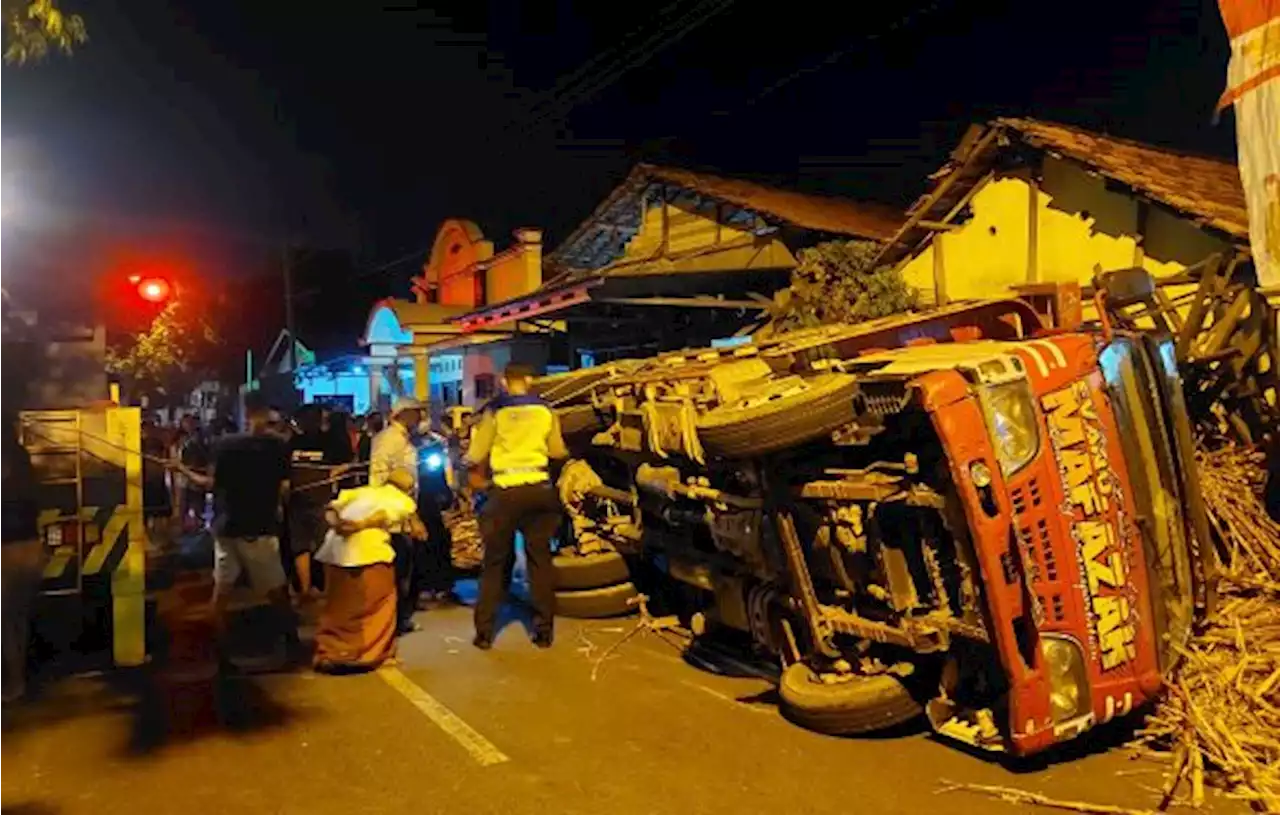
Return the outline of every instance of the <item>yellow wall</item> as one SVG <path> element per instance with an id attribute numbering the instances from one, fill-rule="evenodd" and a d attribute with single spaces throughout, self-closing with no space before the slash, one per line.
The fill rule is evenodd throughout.
<path id="1" fill-rule="evenodd" d="M 1195 225 L 1153 206 L 1148 206 L 1141 255 L 1138 251 L 1140 209 L 1138 200 L 1128 195 L 1106 190 L 1103 179 L 1088 174 L 1072 163 L 1047 156 L 1036 208 L 1038 282 L 1077 280 L 1083 285 L 1090 284 L 1096 264 L 1107 270 L 1131 267 L 1139 263 L 1157 277 L 1172 274 L 1224 248 L 1225 244 L 1199 230 Z M 942 240 L 946 296 L 952 300 L 1006 295 L 1010 286 L 1030 282 L 1028 249 L 1032 188 L 1021 178 L 1007 177 L 990 181 L 971 200 L 972 218 L 959 229 L 935 235 L 934 241 Z M 934 253 L 931 245 L 908 262 L 903 270 L 908 282 L 925 292 L 925 301 L 931 301 L 934 288 Z"/>
<path id="2" fill-rule="evenodd" d="M 718 223 L 715 204 L 708 203 L 698 210 L 685 209 L 667 202 L 664 206 L 646 207 L 641 228 L 628 244 L 625 250 L 625 258 L 632 259 L 652 257 L 662 253 L 664 234 L 664 210 L 668 234 L 666 254 L 677 254 L 710 248 L 720 243 L 740 243 L 752 239 L 751 233 L 744 230 Z"/>
<path id="3" fill-rule="evenodd" d="M 459 219 L 448 219 L 442 223 L 434 242 L 432 252 L 424 269 L 423 282 L 429 286 L 438 286 L 437 300 L 442 304 L 472 307 L 479 305 L 475 278 L 467 270 L 493 256 L 493 244 L 485 239 L 478 226 L 472 222 Z"/>
<path id="4" fill-rule="evenodd" d="M 721 223 L 715 203 L 706 202 L 696 210 L 670 203 L 646 208 L 641 227 L 625 247 L 623 257 L 616 263 L 628 266 L 628 273 L 634 274 L 763 269 L 789 269 L 796 265 L 795 257 L 781 240 L 771 233 L 757 234 L 739 226 Z M 755 227 L 764 225 L 757 220 Z"/>
<path id="5" fill-rule="evenodd" d="M 478 226 L 472 222 L 459 219 L 448 219 L 439 229 L 422 277 L 416 279 L 419 302 L 426 302 L 426 289 L 437 287 L 437 302 L 443 305 L 473 307 L 500 302 L 526 295 L 542 285 L 542 232 L 533 228 L 516 229 L 514 244 L 495 257 L 493 243 L 485 239 Z M 484 286 L 480 287 L 478 277 L 484 275 Z M 479 302 L 482 294 L 486 302 Z"/>
<path id="6" fill-rule="evenodd" d="M 526 295 L 539 288 L 542 283 L 542 247 L 540 242 L 520 242 L 496 257 L 485 271 L 485 298 L 490 305 Z"/>

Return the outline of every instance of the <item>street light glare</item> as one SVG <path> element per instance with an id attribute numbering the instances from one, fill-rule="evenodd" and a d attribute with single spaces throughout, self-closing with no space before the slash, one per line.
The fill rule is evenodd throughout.
<path id="1" fill-rule="evenodd" d="M 164 301 L 168 296 L 170 292 L 170 288 L 168 283 L 162 279 L 149 279 L 141 282 L 137 289 L 139 296 L 148 301 L 156 303 Z"/>

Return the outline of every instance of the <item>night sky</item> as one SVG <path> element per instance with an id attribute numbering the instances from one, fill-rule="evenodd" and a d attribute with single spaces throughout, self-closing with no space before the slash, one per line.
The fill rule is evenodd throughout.
<path id="1" fill-rule="evenodd" d="M 472 218 L 501 246 L 516 225 L 543 225 L 552 244 L 581 220 L 638 159 L 708 168 L 813 190 L 909 204 L 969 123 L 1000 115 L 1033 115 L 1198 152 L 1232 156 L 1234 133 L 1230 114 L 1214 125 L 1211 111 L 1224 83 L 1228 44 L 1213 1 L 1034 3 L 992 0 L 852 4 L 836 15 L 829 3 L 685 0 L 647 5 L 558 0 L 387 6 L 365 3 L 138 0 L 122 3 L 61 1 L 84 16 L 92 41 L 73 57 L 29 68 L 3 68 L 4 285 L 94 274 L 124 246 L 182 257 L 197 274 L 218 277 L 256 274 L 284 243 L 349 250 L 363 272 L 429 246 L 439 221 L 452 215 Z M 402 288 L 416 261 L 372 276 L 372 284 Z"/>

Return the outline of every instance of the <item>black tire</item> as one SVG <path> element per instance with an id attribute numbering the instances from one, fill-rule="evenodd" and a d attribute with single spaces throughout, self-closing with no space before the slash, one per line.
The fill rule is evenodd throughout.
<path id="1" fill-rule="evenodd" d="M 923 714 L 923 707 L 897 677 L 887 674 L 855 678 L 838 684 L 823 684 L 811 667 L 802 663 L 790 666 L 782 675 L 779 690 L 784 715 L 800 726 L 822 733 L 836 735 L 862 734 L 890 728 L 913 720 Z"/>
<path id="2" fill-rule="evenodd" d="M 581 555 L 568 549 L 565 553 L 555 555 L 552 561 L 555 574 L 556 590 L 581 590 L 607 587 L 626 582 L 630 579 L 629 569 L 622 555 L 613 551 Z"/>
<path id="3" fill-rule="evenodd" d="M 612 373 L 608 366 L 602 366 L 543 377 L 533 382 L 531 390 L 549 404 L 556 406 L 578 399 L 589 393 L 593 386 L 609 377 Z"/>
<path id="4" fill-rule="evenodd" d="M 714 408 L 699 418 L 697 428 L 699 439 L 707 450 L 726 457 L 737 458 L 756 456 L 791 448 L 822 437 L 855 419 L 854 397 L 858 389 L 857 379 L 850 374 L 827 373 L 808 378 L 804 390 L 744 406 L 731 404 Z"/>
<path id="5" fill-rule="evenodd" d="M 607 587 L 576 591 L 556 591 L 556 613 L 561 616 L 572 618 L 593 619 L 615 617 L 631 614 L 637 612 L 637 607 L 627 603 L 638 594 L 633 582 L 626 582 Z"/>
<path id="6" fill-rule="evenodd" d="M 573 406 L 557 408 L 555 412 L 560 420 L 562 434 L 566 439 L 588 434 L 593 436 L 607 427 L 601 419 L 599 414 L 592 405 L 573 405 Z"/>

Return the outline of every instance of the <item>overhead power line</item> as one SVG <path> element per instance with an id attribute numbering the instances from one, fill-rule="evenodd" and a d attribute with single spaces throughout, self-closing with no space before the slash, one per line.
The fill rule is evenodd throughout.
<path id="1" fill-rule="evenodd" d="M 643 39 L 626 48 L 603 69 L 593 70 L 602 60 L 594 58 L 557 84 L 548 95 L 546 102 L 535 106 L 541 113 L 528 118 L 511 122 L 505 130 L 521 127 L 531 129 L 558 115 L 562 116 L 578 105 L 609 87 L 630 71 L 644 64 L 701 25 L 729 8 L 735 0 L 702 0 L 678 16 L 645 35 Z M 664 8 L 664 12 L 677 4 L 673 3 Z"/>
<path id="2" fill-rule="evenodd" d="M 358 271 L 345 277 L 345 280 L 350 281 L 360 280 L 389 272 L 402 267 L 415 260 L 420 261 L 432 250 L 429 246 L 414 251 L 375 266 Z M 311 288 L 293 293 L 292 297 L 295 299 L 323 293 L 323 288 Z"/>
<path id="3" fill-rule="evenodd" d="M 830 52 L 816 62 L 800 67 L 777 79 L 746 99 L 738 108 L 751 107 L 802 77 L 820 72 L 837 63 L 857 49 L 893 34 L 916 23 L 920 20 L 936 12 L 943 6 L 948 4 L 951 0 L 932 0 L 895 19 L 882 29 L 860 37 Z M 720 111 L 721 116 L 728 112 Z"/>
<path id="4" fill-rule="evenodd" d="M 531 115 L 543 109 L 557 97 L 570 91 L 594 72 L 617 62 L 618 58 L 634 48 L 633 42 L 645 33 L 646 29 L 641 27 L 628 31 L 620 40 L 589 58 L 570 73 L 557 79 L 553 87 L 539 94 L 533 103 L 523 112 L 523 116 Z M 673 0 L 655 14 L 654 18 L 661 20 L 676 12 L 688 0 Z"/>

